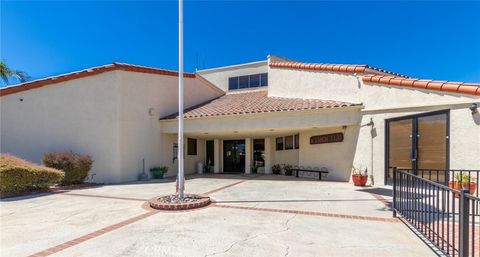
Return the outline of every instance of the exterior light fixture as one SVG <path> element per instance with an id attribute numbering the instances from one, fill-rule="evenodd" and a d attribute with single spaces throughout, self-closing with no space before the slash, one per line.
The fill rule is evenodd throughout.
<path id="1" fill-rule="evenodd" d="M 154 108 L 149 108 L 148 113 L 150 116 L 154 116 L 155 115 Z"/>
<path id="2" fill-rule="evenodd" d="M 478 113 L 478 107 L 477 103 L 472 103 L 469 108 L 471 110 L 472 114 L 473 115 L 477 113 Z"/>

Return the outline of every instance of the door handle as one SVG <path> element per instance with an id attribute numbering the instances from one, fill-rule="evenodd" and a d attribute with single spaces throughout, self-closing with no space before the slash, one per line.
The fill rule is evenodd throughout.
<path id="1" fill-rule="evenodd" d="M 417 149 L 412 149 L 411 156 L 411 161 L 416 161 L 418 157 L 418 153 Z"/>

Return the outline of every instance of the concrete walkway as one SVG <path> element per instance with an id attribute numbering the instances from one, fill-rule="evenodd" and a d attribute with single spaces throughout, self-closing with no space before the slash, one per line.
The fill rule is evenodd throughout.
<path id="1" fill-rule="evenodd" d="M 208 193 L 217 203 L 202 209 L 184 212 L 161 212 L 153 210 L 144 204 L 148 198 L 174 192 L 174 182 L 168 180 L 149 183 L 136 183 L 120 185 L 111 185 L 71 191 L 57 194 L 45 194 L 1 200 L 1 256 L 220 256 L 403 256 L 437 256 L 402 223 L 391 217 L 391 212 L 386 205 L 391 191 L 387 188 L 357 188 L 347 183 L 297 179 L 292 177 L 276 176 L 266 176 L 254 177 L 227 175 L 192 176 L 186 183 L 187 192 Z"/>

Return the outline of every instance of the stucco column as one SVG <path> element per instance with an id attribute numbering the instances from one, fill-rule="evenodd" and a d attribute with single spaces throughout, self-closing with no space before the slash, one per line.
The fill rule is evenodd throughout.
<path id="1" fill-rule="evenodd" d="M 220 173 L 220 140 L 218 139 L 214 139 L 214 173 Z"/>
<path id="2" fill-rule="evenodd" d="M 264 157 L 265 165 L 265 174 L 271 174 L 272 158 L 272 138 L 270 137 L 266 137 L 265 140 L 265 146 L 264 144 L 265 150 L 264 148 L 265 154 L 265 159 Z"/>
<path id="3" fill-rule="evenodd" d="M 252 139 L 250 138 L 245 138 L 245 174 L 249 174 L 251 173 L 252 159 Z"/>

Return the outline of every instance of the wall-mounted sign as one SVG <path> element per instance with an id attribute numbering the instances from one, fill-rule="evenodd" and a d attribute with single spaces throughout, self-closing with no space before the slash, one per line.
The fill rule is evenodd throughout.
<path id="1" fill-rule="evenodd" d="M 334 134 L 330 134 L 313 136 L 310 139 L 310 144 L 320 144 L 327 143 L 342 142 L 344 138 L 343 133 L 332 133 Z"/>

